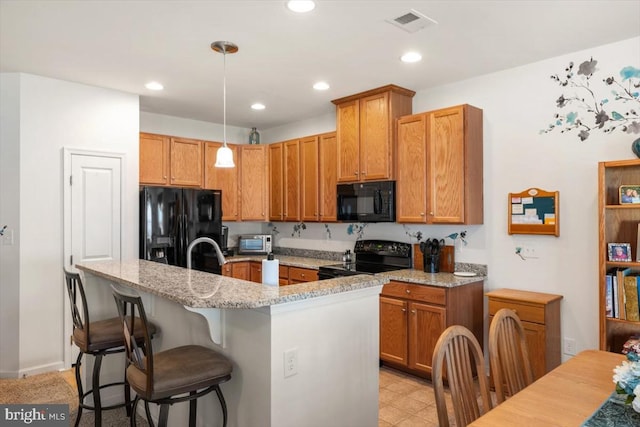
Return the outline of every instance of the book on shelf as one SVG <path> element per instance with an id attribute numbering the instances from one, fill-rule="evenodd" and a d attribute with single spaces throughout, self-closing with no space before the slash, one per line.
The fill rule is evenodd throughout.
<path id="1" fill-rule="evenodd" d="M 613 281 L 613 275 L 608 274 L 606 275 L 605 290 L 605 315 L 610 318 L 614 318 L 616 314 L 614 308 L 614 304 Z"/>
<path id="2" fill-rule="evenodd" d="M 625 305 L 626 316 L 627 320 L 636 322 L 640 321 L 640 316 L 638 294 L 638 275 L 627 275 L 624 279 Z"/>
<path id="3" fill-rule="evenodd" d="M 614 267 L 608 271 L 605 283 L 606 287 L 610 281 L 611 283 L 612 313 L 611 317 L 623 320 L 627 319 L 625 295 L 625 277 L 629 275 L 632 271 L 630 267 Z M 605 287 L 605 298 L 608 290 Z"/>

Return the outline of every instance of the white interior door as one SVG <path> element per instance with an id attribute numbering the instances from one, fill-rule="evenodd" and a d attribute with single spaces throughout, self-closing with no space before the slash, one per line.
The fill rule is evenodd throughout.
<path id="1" fill-rule="evenodd" d="M 124 158 L 123 154 L 102 153 L 65 149 L 64 162 L 64 265 L 67 270 L 75 271 L 75 263 L 83 261 L 110 260 L 121 260 L 121 240 L 123 201 L 122 197 L 123 167 Z M 65 365 L 69 368 L 77 356 L 77 349 L 68 341 L 73 329 L 70 313 L 69 302 L 65 289 L 65 338 L 66 342 Z"/>

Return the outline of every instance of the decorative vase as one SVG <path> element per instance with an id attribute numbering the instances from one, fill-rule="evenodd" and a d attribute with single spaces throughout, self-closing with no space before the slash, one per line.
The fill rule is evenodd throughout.
<path id="1" fill-rule="evenodd" d="M 639 158 L 640 158 L 640 138 L 639 138 L 632 142 L 631 148 L 634 154 Z"/>
<path id="2" fill-rule="evenodd" d="M 260 142 L 260 135 L 256 128 L 257 127 L 253 127 L 249 135 L 249 144 L 259 144 Z"/>

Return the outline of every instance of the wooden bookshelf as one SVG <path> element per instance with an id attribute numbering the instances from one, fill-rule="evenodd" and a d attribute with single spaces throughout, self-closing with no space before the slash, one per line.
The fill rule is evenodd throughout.
<path id="1" fill-rule="evenodd" d="M 634 185 L 640 183 L 640 159 L 616 161 L 600 162 L 598 186 L 599 202 L 599 319 L 600 349 L 615 352 L 621 352 L 622 344 L 632 335 L 640 335 L 640 322 L 606 317 L 606 275 L 608 270 L 615 267 L 630 267 L 634 271 L 640 272 L 640 264 L 637 260 L 638 243 L 638 225 L 640 221 L 640 203 L 620 205 L 620 185 Z M 614 262 L 608 260 L 608 243 L 631 243 L 632 262 Z"/>

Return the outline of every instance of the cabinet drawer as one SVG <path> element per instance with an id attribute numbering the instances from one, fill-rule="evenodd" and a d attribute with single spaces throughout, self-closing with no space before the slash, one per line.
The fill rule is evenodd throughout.
<path id="1" fill-rule="evenodd" d="M 297 281 L 301 282 L 318 281 L 318 273 L 316 270 L 308 269 L 293 267 L 289 267 L 289 277 L 290 281 Z"/>
<path id="2" fill-rule="evenodd" d="M 530 305 L 511 301 L 506 301 L 489 299 L 488 303 L 489 309 L 489 315 L 492 316 L 498 311 L 503 308 L 507 308 L 512 310 L 517 314 L 521 321 L 527 321 L 541 324 L 545 324 L 545 311 L 543 306 Z"/>
<path id="3" fill-rule="evenodd" d="M 408 299 L 440 305 L 445 305 L 446 299 L 446 290 L 443 288 L 428 286 L 418 285 L 400 282 L 391 281 L 390 283 L 384 285 L 381 295 Z"/>

